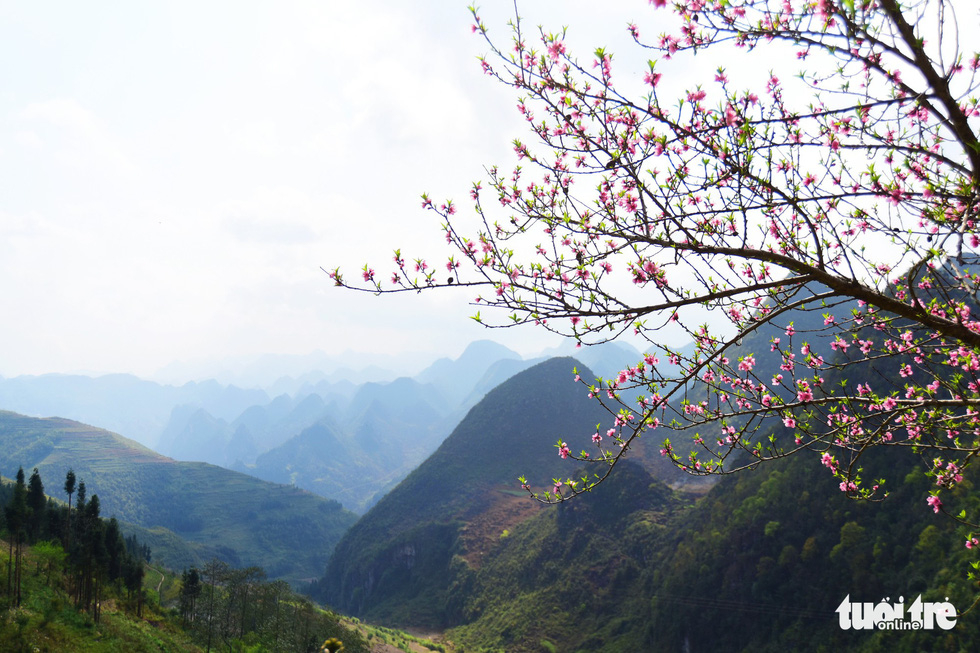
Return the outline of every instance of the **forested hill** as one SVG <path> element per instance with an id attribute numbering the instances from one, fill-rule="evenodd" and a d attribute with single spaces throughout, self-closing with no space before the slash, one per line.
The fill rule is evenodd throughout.
<path id="1" fill-rule="evenodd" d="M 954 520 L 928 510 L 925 501 L 931 483 L 912 459 L 868 461 L 870 467 L 887 462 L 898 475 L 886 502 L 860 503 L 846 498 L 815 457 L 797 457 L 724 479 L 696 504 L 671 503 L 638 467 L 622 466 L 607 483 L 568 503 L 542 511 L 514 528 L 484 557 L 481 564 L 455 576 L 462 579 L 449 638 L 467 648 L 529 653 L 545 650 L 580 651 L 708 652 L 859 651 L 867 652 L 980 651 L 980 615 L 975 610 L 959 618 L 953 630 L 892 631 L 841 630 L 835 609 L 848 594 L 854 602 L 879 603 L 884 597 L 910 605 L 920 594 L 923 601 L 949 601 L 962 612 L 976 600 L 976 584 L 966 580 L 976 553 L 963 546 L 964 537 Z M 978 500 L 965 491 L 954 510 Z"/>
<path id="2" fill-rule="evenodd" d="M 962 612 L 976 600 L 975 584 L 966 579 L 977 554 L 964 546 L 967 530 L 948 517 L 932 513 L 925 501 L 932 486 L 917 457 L 894 452 L 869 452 L 862 461 L 869 477 L 886 476 L 890 495 L 880 504 L 847 499 L 816 454 L 802 455 L 723 479 L 696 503 L 676 496 L 637 465 L 624 465 L 594 492 L 557 507 L 541 508 L 529 500 L 506 494 L 516 473 L 540 471 L 539 478 L 572 472 L 556 455 L 552 442 L 603 420 L 593 405 L 569 381 L 570 360 L 555 360 L 535 367 L 503 384 L 474 408 L 439 450 L 356 524 L 338 545 L 318 592 L 334 607 L 383 623 L 449 628 L 448 637 L 466 648 L 528 652 L 547 650 L 592 651 L 870 651 L 980 650 L 980 612 L 960 616 L 955 629 L 894 632 L 841 630 L 835 610 L 847 595 L 854 601 L 876 603 L 887 597 L 951 602 Z M 948 510 L 976 509 L 977 470 L 972 467 Z M 544 436 L 539 449 L 536 432 Z"/>
<path id="3" fill-rule="evenodd" d="M 538 507 L 521 491 L 517 478 L 524 473 L 537 486 L 575 471 L 558 456 L 555 442 L 612 419 L 597 403 L 587 400 L 585 388 L 572 380 L 575 366 L 585 379 L 591 374 L 570 358 L 551 359 L 521 373 L 494 389 L 468 413 L 441 447 L 367 513 L 339 543 L 321 585 L 323 596 L 332 606 L 364 617 L 418 626 L 439 626 L 458 621 L 458 604 L 468 567 L 479 565 L 480 557 L 499 540 L 501 533 L 533 515 Z"/>
<path id="4" fill-rule="evenodd" d="M 290 486 L 274 484 L 208 464 L 180 462 L 169 459 L 117 434 L 68 420 L 56 418 L 38 419 L 0 410 L 0 474 L 12 477 L 21 465 L 26 469 L 37 467 L 50 486 L 48 493 L 59 497 L 57 489 L 70 467 L 87 486 L 88 493 L 103 496 L 102 513 L 155 531 L 139 533 L 141 538 L 149 540 L 158 561 L 179 567 L 191 563 L 200 563 L 216 556 L 234 566 L 261 565 L 271 577 L 295 581 L 320 575 L 337 540 L 357 518 L 338 504 Z M 161 527 L 190 542 L 197 560 L 167 560 L 167 534 Z"/>

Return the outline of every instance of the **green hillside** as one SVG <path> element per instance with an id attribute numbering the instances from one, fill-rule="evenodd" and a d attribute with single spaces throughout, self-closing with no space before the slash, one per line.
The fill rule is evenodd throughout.
<path id="1" fill-rule="evenodd" d="M 321 585 L 323 597 L 334 607 L 368 619 L 403 625 L 436 627 L 459 622 L 462 592 L 469 569 L 500 533 L 536 512 L 535 506 L 521 497 L 517 477 L 525 473 L 533 483 L 545 483 L 557 475 L 566 476 L 572 469 L 558 457 L 554 444 L 558 438 L 581 432 L 610 417 L 594 402 L 587 401 L 582 386 L 573 382 L 574 359 L 552 359 L 521 373 L 496 388 L 474 407 L 440 447 L 363 517 L 339 543 Z"/>
<path id="2" fill-rule="evenodd" d="M 977 600 L 977 586 L 966 578 L 977 555 L 963 546 L 964 532 L 953 520 L 924 509 L 930 482 L 916 467 L 915 459 L 868 461 L 871 467 L 887 464 L 901 478 L 884 503 L 858 503 L 842 496 L 832 477 L 813 459 L 799 457 L 724 479 L 696 503 L 679 500 L 635 463 L 624 463 L 608 482 L 574 501 L 544 510 L 498 534 L 497 541 L 474 567 L 457 554 L 447 567 L 453 584 L 445 594 L 452 609 L 447 637 L 463 650 L 531 653 L 548 650 L 585 652 L 762 651 L 980 651 L 980 615 L 975 610 L 959 617 L 955 629 L 908 632 L 841 630 L 835 609 L 848 594 L 856 602 L 877 603 L 886 597 L 910 605 L 920 594 L 923 601 L 949 601 L 962 612 Z M 972 492 L 976 477 L 965 482 L 953 510 L 978 503 Z M 415 617 L 390 606 L 368 607 L 380 619 Z"/>
<path id="3" fill-rule="evenodd" d="M 663 553 L 648 545 L 664 534 L 673 516 L 687 505 L 635 463 L 624 462 L 616 475 L 589 494 L 573 501 L 546 509 L 498 537 L 498 541 L 479 566 L 470 570 L 467 579 L 468 591 L 458 615 L 461 625 L 449 631 L 446 636 L 466 650 L 505 650 L 509 653 L 549 651 L 649 651 L 642 628 L 650 600 L 644 596 L 644 581 L 651 558 Z"/>
<path id="4" fill-rule="evenodd" d="M 430 653 L 455 650 L 444 642 L 345 619 L 312 603 L 308 597 L 295 594 L 284 580 L 270 580 L 260 567 L 236 568 L 214 559 L 179 572 L 149 563 L 150 553 L 144 542 L 124 537 L 116 519 L 103 519 L 96 495 L 84 498 L 80 485 L 75 487 L 74 506 L 44 495 L 44 481 L 35 469 L 29 478 L 20 470 L 15 481 L 0 478 L 0 570 L 6 572 L 0 587 L 0 653 L 130 652 L 143 651 L 221 651 L 278 652 L 337 650 L 324 644 L 331 641 L 349 653 L 387 653 L 396 650 Z"/>
<path id="5" fill-rule="evenodd" d="M 33 550 L 27 549 L 22 557 L 29 571 L 25 574 L 23 591 L 24 601 L 19 608 L 10 608 L 9 599 L 0 592 L 0 653 L 19 653 L 23 651 L 42 653 L 115 653 L 204 652 L 205 648 L 195 643 L 190 634 L 186 632 L 160 608 L 156 593 L 152 588 L 146 592 L 151 595 L 143 608 L 143 617 L 136 617 L 136 600 L 126 596 L 125 591 L 110 589 L 99 621 L 95 622 L 87 611 L 77 608 L 61 574 L 35 573 L 39 557 Z M 6 542 L 0 539 L 0 564 L 6 569 L 8 559 Z"/>
<path id="6" fill-rule="evenodd" d="M 962 613 L 977 599 L 977 588 L 965 578 L 976 555 L 963 546 L 963 535 L 954 521 L 923 509 L 930 482 L 909 459 L 891 467 L 905 474 L 885 503 L 858 503 L 844 497 L 819 462 L 800 457 L 724 479 L 696 504 L 678 501 L 636 465 L 626 464 L 606 484 L 572 502 L 548 509 L 513 527 L 482 560 L 482 564 L 454 577 L 463 581 L 456 595 L 456 625 L 445 634 L 463 650 L 527 653 L 551 650 L 576 652 L 771 651 L 980 651 L 980 615 L 975 610 L 959 617 L 954 629 L 909 632 L 841 630 L 835 609 L 848 594 L 856 602 L 877 603 L 886 597 L 910 605 L 920 593 L 923 601 L 949 601 Z M 974 477 L 958 498 L 958 508 L 978 502 L 971 494 Z"/>
<path id="7" fill-rule="evenodd" d="M 706 651 L 980 651 L 980 611 L 967 611 L 953 630 L 875 631 L 841 630 L 835 610 L 847 595 L 855 602 L 906 601 L 949 601 L 962 613 L 978 598 L 977 584 L 967 578 L 977 554 L 964 546 L 968 528 L 929 510 L 925 500 L 932 485 L 918 457 L 891 450 L 867 452 L 862 461 L 868 477 L 887 477 L 890 496 L 880 504 L 847 499 L 815 455 L 794 457 L 723 479 L 697 500 L 679 496 L 650 476 L 650 469 L 627 462 L 591 493 L 556 507 L 541 508 L 514 493 L 513 476 L 526 472 L 535 483 L 569 470 L 555 454 L 553 441 L 591 427 L 603 418 L 567 379 L 571 360 L 540 364 L 501 385 L 477 405 L 435 453 L 359 521 L 340 542 L 317 591 L 331 606 L 375 621 L 404 626 L 449 628 L 445 636 L 463 650 L 517 653 L 544 651 L 609 652 Z M 973 468 L 946 505 L 951 514 L 980 507 L 974 488 L 980 474 Z M 889 365 L 879 365 L 869 373 L 891 374 Z M 774 427 L 777 440 L 787 435 L 778 423 Z"/>
<path id="8" fill-rule="evenodd" d="M 0 473 L 11 477 L 21 465 L 28 470 L 36 466 L 50 485 L 49 493 L 59 497 L 58 482 L 70 467 L 86 485 L 89 495 L 98 494 L 102 500 L 103 513 L 152 531 L 154 538 L 141 531 L 138 535 L 150 542 L 161 562 L 182 566 L 190 554 L 197 555 L 196 563 L 216 556 L 235 566 L 261 565 L 271 577 L 294 581 L 319 576 L 335 543 L 357 517 L 336 503 L 290 486 L 278 485 L 204 463 L 176 462 L 116 434 L 60 418 L 40 419 L 0 411 Z M 191 549 L 174 549 L 170 558 L 166 542 L 172 538 L 162 528 L 170 531 L 191 544 Z"/>

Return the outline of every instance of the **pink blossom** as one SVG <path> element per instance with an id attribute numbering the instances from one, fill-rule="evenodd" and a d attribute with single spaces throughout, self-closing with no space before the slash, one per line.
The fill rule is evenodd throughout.
<path id="1" fill-rule="evenodd" d="M 645 74 L 643 78 L 644 83 L 654 87 L 658 84 L 662 76 L 660 73 L 655 73 L 651 71 Z"/>
<path id="2" fill-rule="evenodd" d="M 927 498 L 927 504 L 932 507 L 935 513 L 939 512 L 943 504 L 939 497 L 934 495 L 932 495 Z"/>
<path id="3" fill-rule="evenodd" d="M 562 459 L 566 459 L 569 455 L 570 451 L 565 442 L 561 441 L 559 444 L 559 454 Z"/>
<path id="4" fill-rule="evenodd" d="M 564 54 L 566 50 L 564 45 L 561 41 L 555 40 L 550 43 L 547 48 L 550 56 L 553 61 L 558 59 L 560 55 Z"/>
<path id="5" fill-rule="evenodd" d="M 827 26 L 832 21 L 832 10 L 827 0 L 817 0 L 816 6 L 818 14 Z"/>

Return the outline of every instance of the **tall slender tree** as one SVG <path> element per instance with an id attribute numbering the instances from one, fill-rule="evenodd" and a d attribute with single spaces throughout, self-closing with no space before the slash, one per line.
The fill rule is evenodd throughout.
<path id="1" fill-rule="evenodd" d="M 227 564 L 215 557 L 205 565 L 203 569 L 203 576 L 208 587 L 208 599 L 206 617 L 207 638 L 206 649 L 210 653 L 212 643 L 216 601 L 216 587 L 219 582 L 223 582 L 228 570 Z"/>
<path id="2" fill-rule="evenodd" d="M 71 546 L 71 524 L 72 502 L 72 497 L 75 491 L 76 485 L 76 475 L 71 467 L 66 474 L 64 489 L 68 497 L 68 510 L 65 528 L 64 542 L 66 552 L 70 550 Z"/>
<path id="3" fill-rule="evenodd" d="M 97 623 L 99 619 L 98 602 L 100 588 L 106 562 L 108 557 L 105 544 L 105 528 L 100 518 L 100 503 L 98 495 L 93 495 L 86 505 L 84 516 L 84 539 L 82 543 L 83 547 L 83 590 L 82 607 L 92 609 L 92 617 Z"/>
<path id="4" fill-rule="evenodd" d="M 239 635 L 240 638 L 244 638 L 246 631 L 246 616 L 248 612 L 249 602 L 249 595 L 265 578 L 265 571 L 261 567 L 251 566 L 240 571 L 238 587 L 240 593 L 241 613 Z"/>
<path id="5" fill-rule="evenodd" d="M 44 491 L 44 487 L 37 467 L 34 467 L 28 482 L 26 499 L 29 510 L 27 529 L 28 538 L 31 543 L 36 542 L 40 536 L 41 530 L 45 515 L 45 511 L 47 500 Z"/>
<path id="6" fill-rule="evenodd" d="M 13 496 L 9 504 L 5 509 L 5 518 L 10 535 L 7 590 L 13 606 L 19 606 L 21 602 L 21 545 L 23 537 L 23 532 L 29 517 L 29 507 L 27 501 L 27 491 L 24 472 L 22 466 L 17 473 Z"/>
<path id="7" fill-rule="evenodd" d="M 75 569 L 75 598 L 76 604 L 81 605 L 82 600 L 84 569 L 84 541 L 86 530 L 85 512 L 87 507 L 86 496 L 86 487 L 84 481 L 79 481 L 77 488 L 77 498 L 75 510 L 76 518 L 74 527 L 75 543 L 69 550 L 69 557 Z"/>
<path id="8" fill-rule="evenodd" d="M 179 599 L 179 606 L 180 612 L 185 624 L 193 622 L 194 618 L 196 601 L 202 590 L 200 575 L 196 567 L 192 567 L 188 570 L 185 569 L 182 575 L 182 581 Z"/>

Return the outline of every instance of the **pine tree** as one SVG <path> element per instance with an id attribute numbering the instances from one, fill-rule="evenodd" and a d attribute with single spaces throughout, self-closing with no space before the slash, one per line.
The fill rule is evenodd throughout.
<path id="1" fill-rule="evenodd" d="M 10 556 L 8 560 L 8 575 L 7 590 L 12 599 L 12 603 L 19 608 L 21 600 L 21 545 L 24 529 L 27 524 L 30 510 L 27 500 L 27 490 L 23 468 L 18 469 L 13 496 L 9 504 L 5 509 L 5 516 L 10 538 Z"/>
<path id="2" fill-rule="evenodd" d="M 105 527 L 100 518 L 100 503 L 98 495 L 93 495 L 86 505 L 84 516 L 83 567 L 83 597 L 82 604 L 85 609 L 91 607 L 93 620 L 98 624 L 99 618 L 98 602 L 103 572 L 107 562 L 108 555 L 106 550 L 104 534 Z"/>
<path id="3" fill-rule="evenodd" d="M 83 598 L 84 558 L 84 543 L 86 532 L 86 524 L 85 515 L 87 506 L 86 501 L 86 487 L 84 481 L 79 481 L 77 488 L 77 498 L 75 510 L 76 518 L 74 527 L 75 541 L 69 549 L 69 558 L 75 570 L 75 597 L 76 605 L 81 606 Z"/>
<path id="4" fill-rule="evenodd" d="M 29 511 L 27 529 L 29 542 L 33 543 L 37 541 L 40 535 L 45 514 L 45 510 L 47 501 L 44 491 L 44 487 L 37 467 L 34 467 L 28 483 L 26 500 Z"/>
<path id="5" fill-rule="evenodd" d="M 72 497 L 75 491 L 76 483 L 76 477 L 72 468 L 68 469 L 64 486 L 64 490 L 68 496 L 68 513 L 66 523 L 64 540 L 65 544 L 65 552 L 69 551 L 71 547 L 71 519 Z"/>
<path id="6" fill-rule="evenodd" d="M 189 570 L 185 570 L 182 575 L 182 585 L 179 600 L 179 608 L 182 617 L 186 623 L 193 622 L 194 618 L 196 601 L 202 590 L 200 574 L 196 568 L 193 567 Z"/>
<path id="7" fill-rule="evenodd" d="M 240 571 L 238 575 L 238 589 L 240 593 L 241 614 L 240 623 L 239 637 L 244 638 L 246 631 L 246 616 L 248 612 L 249 601 L 248 601 L 250 592 L 263 581 L 266 575 L 264 569 L 256 566 L 251 566 Z"/>
<path id="8" fill-rule="evenodd" d="M 77 497 L 76 512 L 80 514 L 85 510 L 86 506 L 86 487 L 84 481 L 80 481 L 78 485 L 77 492 Z"/>
<path id="9" fill-rule="evenodd" d="M 205 565 L 203 569 L 204 578 L 209 588 L 206 621 L 207 619 L 207 639 L 206 650 L 210 653 L 213 633 L 213 626 L 215 615 L 215 603 L 216 599 L 215 592 L 217 584 L 224 581 L 228 571 L 228 567 L 226 563 L 216 558 L 214 558 Z"/>

